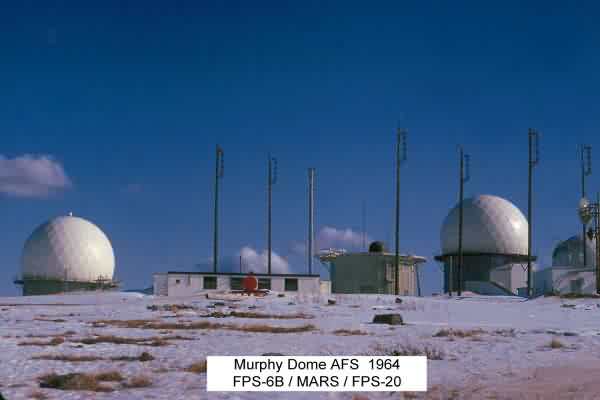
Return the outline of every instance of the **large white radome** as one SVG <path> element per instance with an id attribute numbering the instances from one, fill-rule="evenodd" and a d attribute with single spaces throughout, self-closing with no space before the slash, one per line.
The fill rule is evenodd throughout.
<path id="1" fill-rule="evenodd" d="M 107 237 L 96 225 L 82 218 L 70 216 L 60 216 L 39 226 L 26 241 L 22 256 L 22 272 L 23 278 L 34 277 L 89 282 L 101 279 L 113 279 L 115 260 L 113 249 Z"/>
<path id="2" fill-rule="evenodd" d="M 463 203 L 463 252 L 468 253 L 480 253 L 526 255 L 528 239 L 527 235 L 528 225 L 526 218 L 516 206 L 505 199 L 490 195 L 481 195 L 471 198 L 465 199 Z M 441 244 L 443 254 L 454 254 L 458 252 L 458 232 L 459 210 L 458 204 L 450 212 L 444 221 L 441 231 Z"/>

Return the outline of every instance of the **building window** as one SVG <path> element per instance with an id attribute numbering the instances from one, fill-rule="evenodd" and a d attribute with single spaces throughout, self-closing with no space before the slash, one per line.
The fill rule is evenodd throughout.
<path id="1" fill-rule="evenodd" d="M 180 284 L 180 279 L 176 279 L 175 282 L 175 284 Z"/>
<path id="2" fill-rule="evenodd" d="M 216 289 L 217 287 L 217 277 L 213 276 L 204 276 L 203 279 L 203 289 Z"/>
<path id="3" fill-rule="evenodd" d="M 267 278 L 259 278 L 258 281 L 258 289 L 261 290 L 270 290 L 271 288 L 271 279 Z"/>
<path id="4" fill-rule="evenodd" d="M 239 277 L 231 277 L 230 280 L 230 289 L 233 290 L 243 290 L 243 278 Z"/>
<path id="5" fill-rule="evenodd" d="M 286 278 L 284 282 L 284 290 L 287 291 L 298 291 L 298 279 L 294 278 Z"/>

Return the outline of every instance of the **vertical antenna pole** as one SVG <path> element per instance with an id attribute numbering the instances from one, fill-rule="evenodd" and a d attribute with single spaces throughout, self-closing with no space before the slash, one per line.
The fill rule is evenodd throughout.
<path id="1" fill-rule="evenodd" d="M 398 130 L 396 152 L 396 183 L 395 216 L 395 269 L 394 273 L 395 277 L 395 295 L 399 295 L 399 227 L 400 187 L 400 156 L 401 136 L 402 132 L 399 128 Z"/>
<path id="2" fill-rule="evenodd" d="M 314 253 L 313 243 L 314 237 L 314 182 L 315 168 L 308 168 L 309 187 L 309 191 L 308 206 L 309 210 L 308 233 L 308 272 L 310 276 L 312 273 L 312 264 Z"/>
<path id="3" fill-rule="evenodd" d="M 582 198 L 585 198 L 586 194 L 585 180 L 586 176 L 591 175 L 591 146 L 587 145 L 581 145 L 581 176 Z M 582 223 L 582 239 L 583 263 L 584 269 L 587 265 L 587 244 L 586 225 Z"/>
<path id="4" fill-rule="evenodd" d="M 527 266 L 527 297 L 532 297 L 533 293 L 532 289 L 533 283 L 531 260 L 532 230 L 532 175 L 534 166 L 538 163 L 539 159 L 538 132 L 534 129 L 530 128 L 528 133 L 529 141 L 528 185 L 528 243 Z"/>
<path id="5" fill-rule="evenodd" d="M 582 198 L 585 198 L 586 193 L 585 186 L 585 159 L 584 161 L 585 153 L 585 146 L 581 146 L 581 180 Z M 586 228 L 585 224 L 582 224 L 582 241 L 583 261 L 583 265 L 584 269 L 587 265 L 586 244 Z"/>
<path id="6" fill-rule="evenodd" d="M 532 212 L 531 208 L 532 206 L 532 170 L 533 166 L 532 155 L 533 138 L 534 132 L 531 128 L 529 131 L 529 155 L 528 178 L 528 242 L 527 265 L 527 296 L 531 298 L 531 252 L 532 230 L 532 220 L 531 216 Z"/>
<path id="7" fill-rule="evenodd" d="M 458 254 L 457 277 L 457 295 L 460 296 L 462 295 L 462 283 L 463 251 L 462 247 L 463 237 L 463 214 L 464 206 L 463 202 L 464 198 L 464 154 L 462 146 L 459 147 L 460 161 L 460 168 L 459 191 L 459 203 L 458 244 Z"/>
<path id="8" fill-rule="evenodd" d="M 213 273 L 217 273 L 218 269 L 218 226 L 219 228 L 218 219 L 219 215 L 218 211 L 219 199 L 219 181 L 223 175 L 223 151 L 217 144 L 216 151 L 215 178 L 214 214 L 214 229 L 213 252 Z"/>
<path id="9" fill-rule="evenodd" d="M 269 153 L 268 160 L 268 207 L 267 236 L 268 234 L 267 243 L 267 271 L 268 275 L 271 275 L 271 264 L 272 242 L 272 233 L 271 229 L 272 217 L 272 164 L 272 158 Z"/>
<path id="10" fill-rule="evenodd" d="M 397 132 L 396 155 L 396 184 L 395 219 L 395 280 L 395 295 L 399 295 L 400 289 L 400 249 L 399 236 L 400 214 L 400 167 L 403 161 L 406 161 L 406 129 L 398 128 Z"/>
<path id="11" fill-rule="evenodd" d="M 268 159 L 268 212 L 267 231 L 268 229 L 267 237 L 268 235 L 267 265 L 268 275 L 271 275 L 272 271 L 271 267 L 272 265 L 272 186 L 276 183 L 277 179 L 277 159 L 273 157 L 269 154 Z"/>

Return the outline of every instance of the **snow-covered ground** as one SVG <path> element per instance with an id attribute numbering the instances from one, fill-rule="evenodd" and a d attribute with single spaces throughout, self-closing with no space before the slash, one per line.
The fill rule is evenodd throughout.
<path id="1" fill-rule="evenodd" d="M 240 301 L 224 301 L 225 306 L 213 304 L 221 301 L 202 297 L 170 298 L 149 296 L 133 293 L 96 293 L 49 296 L 0 298 L 0 392 L 9 400 L 44 396 L 49 399 L 262 399 L 316 399 L 389 398 L 391 393 L 370 393 L 359 396 L 355 393 L 206 393 L 206 375 L 184 371 L 190 364 L 203 360 L 209 355 L 260 355 L 266 353 L 280 353 L 286 355 L 358 355 L 381 354 L 406 346 L 440 352 L 443 360 L 429 360 L 429 391 L 426 398 L 444 399 L 449 398 L 556 398 L 593 399 L 600 391 L 600 369 L 594 369 L 600 358 L 600 300 L 543 298 L 527 301 L 509 297 L 417 298 L 404 297 L 399 305 L 394 296 L 372 295 L 336 295 L 336 305 L 327 305 L 327 298 L 268 296 L 264 298 L 245 298 Z M 112 393 L 39 389 L 37 378 L 43 374 L 77 372 L 96 373 L 117 370 L 127 378 L 142 375 L 151 378 L 152 386 L 127 390 L 117 385 Z M 242 325 L 262 324 L 287 327 L 314 324 L 317 330 L 301 333 L 255 333 L 218 329 L 210 330 L 146 329 L 93 324 L 97 320 L 150 320 L 185 323 L 203 321 Z M 78 341 L 96 335 L 111 335 L 135 338 L 180 335 L 194 340 L 168 340 L 165 346 L 150 346 L 146 344 L 83 344 Z M 208 318 L 203 315 L 216 311 L 227 313 L 232 310 L 275 315 L 305 313 L 314 319 L 288 319 Z M 370 323 L 376 313 L 401 312 L 406 325 L 393 327 Z M 99 356 L 102 360 L 83 362 L 40 360 L 33 357 L 48 354 Z M 466 337 L 433 337 L 442 328 L 463 330 L 481 329 L 485 332 Z M 140 355 L 144 350 L 156 358 L 151 361 L 110 361 L 111 357 Z M 195 308 L 179 310 L 150 310 L 148 305 L 185 304 Z M 53 346 L 19 345 L 24 342 L 38 341 L 47 342 L 54 337 L 64 337 L 65 342 Z M 340 336 L 333 333 L 337 329 L 360 330 L 367 335 Z M 557 339 L 564 347 L 550 348 L 551 339 Z M 402 394 L 394 394 L 391 398 L 403 398 Z"/>

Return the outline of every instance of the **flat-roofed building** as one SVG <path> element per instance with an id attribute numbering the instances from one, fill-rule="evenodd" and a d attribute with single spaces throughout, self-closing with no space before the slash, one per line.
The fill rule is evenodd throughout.
<path id="1" fill-rule="evenodd" d="M 382 242 L 373 242 L 370 246 L 368 252 L 361 252 L 349 253 L 338 251 L 329 251 L 323 252 L 320 258 L 322 262 L 329 264 L 332 293 L 346 293 L 395 294 L 397 280 L 399 289 L 398 295 L 413 296 L 419 295 L 420 289 L 418 272 L 419 264 L 426 262 L 424 257 L 403 254 L 399 255 L 399 267 L 396 274 L 395 259 L 395 254 L 387 252 Z"/>
<path id="2" fill-rule="evenodd" d="M 249 274 L 243 273 L 232 273 L 190 272 L 171 271 L 162 273 L 157 273 L 153 275 L 154 294 L 162 296 L 188 296 L 217 291 L 230 291 L 243 290 L 243 279 Z M 322 294 L 328 294 L 328 281 L 321 282 L 319 275 L 296 274 L 252 274 L 258 280 L 258 289 L 282 292 L 317 295 Z"/>

